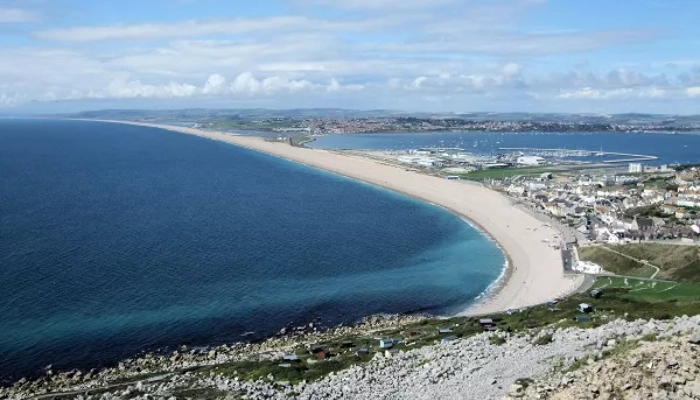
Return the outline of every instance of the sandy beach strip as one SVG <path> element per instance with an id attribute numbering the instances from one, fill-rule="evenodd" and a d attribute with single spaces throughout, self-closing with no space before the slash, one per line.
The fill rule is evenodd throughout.
<path id="1" fill-rule="evenodd" d="M 493 289 L 468 310 L 467 314 L 478 315 L 535 305 L 572 293 L 581 285 L 582 277 L 564 275 L 560 251 L 554 249 L 549 245 L 560 241 L 553 236 L 559 233 L 531 215 L 512 205 L 505 196 L 475 183 L 464 181 L 452 181 L 407 170 L 403 168 L 358 156 L 352 156 L 325 150 L 296 147 L 284 143 L 267 141 L 259 137 L 243 136 L 176 126 L 125 122 L 131 124 L 164 129 L 229 143 L 349 177 L 405 194 L 443 207 L 475 224 L 495 240 L 506 254 L 509 266 L 501 281 Z M 124 123 L 124 121 L 102 121 Z"/>

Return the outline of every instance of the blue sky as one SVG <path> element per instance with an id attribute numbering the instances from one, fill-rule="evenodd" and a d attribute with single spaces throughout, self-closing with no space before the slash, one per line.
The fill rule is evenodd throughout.
<path id="1" fill-rule="evenodd" d="M 617 112 L 700 113 L 700 0 L 257 0 L 253 1 L 195 0 L 0 0 L 0 111 L 62 111 L 99 108 L 258 107 L 278 108 L 313 107 L 384 108 L 424 111 L 501 111 L 611 113 Z"/>

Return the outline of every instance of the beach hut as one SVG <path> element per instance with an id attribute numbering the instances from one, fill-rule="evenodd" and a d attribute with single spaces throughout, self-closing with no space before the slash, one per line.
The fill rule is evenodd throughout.
<path id="1" fill-rule="evenodd" d="M 593 307 L 589 304 L 585 303 L 581 303 L 580 305 L 579 303 L 579 311 L 583 313 L 588 313 L 593 311 Z"/>
<path id="2" fill-rule="evenodd" d="M 394 340 L 392 339 L 381 339 L 380 342 L 380 348 L 383 349 L 388 349 L 393 347 L 394 345 Z"/>
<path id="3" fill-rule="evenodd" d="M 359 348 L 358 350 L 357 348 L 356 354 L 359 356 L 364 356 L 369 354 L 369 350 L 366 348 Z"/>
<path id="4" fill-rule="evenodd" d="M 444 344 L 449 343 L 457 339 L 457 337 L 453 336 L 447 336 L 449 337 L 442 338 L 441 343 Z"/>
<path id="5" fill-rule="evenodd" d="M 590 319 L 589 315 L 585 314 L 580 314 L 582 315 L 578 315 L 574 318 L 577 323 L 581 323 L 590 321 Z"/>
<path id="6" fill-rule="evenodd" d="M 322 351 L 323 351 L 323 347 L 322 347 L 318 345 L 309 345 L 307 348 L 310 353 L 312 354 L 316 354 Z"/>
<path id="7" fill-rule="evenodd" d="M 483 327 L 485 327 L 490 326 L 494 324 L 494 320 L 490 318 L 482 318 L 484 319 L 479 319 L 479 324 Z"/>

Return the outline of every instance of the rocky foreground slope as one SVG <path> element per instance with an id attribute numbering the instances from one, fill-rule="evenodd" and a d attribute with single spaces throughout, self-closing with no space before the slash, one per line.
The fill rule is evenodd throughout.
<path id="1" fill-rule="evenodd" d="M 101 393 L 81 394 L 75 391 L 64 398 L 89 399 L 171 399 L 198 398 L 263 399 L 466 399 L 529 398 L 576 399 L 700 399 L 700 316 L 675 318 L 667 321 L 643 320 L 631 321 L 617 320 L 596 328 L 587 329 L 549 327 L 526 333 L 484 332 L 473 337 L 396 353 L 376 353 L 372 362 L 329 375 L 319 381 L 294 385 L 276 380 L 273 375 L 255 382 L 219 375 L 211 371 L 159 376 L 154 379 L 108 388 Z M 27 390 L 2 389 L 0 398 L 33 398 Z"/>

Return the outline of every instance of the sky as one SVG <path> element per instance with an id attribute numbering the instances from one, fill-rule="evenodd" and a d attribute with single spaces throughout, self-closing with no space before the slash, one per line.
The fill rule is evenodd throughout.
<path id="1" fill-rule="evenodd" d="M 535 112 L 700 114 L 700 0 L 169 0 L 0 0 L 0 112 L 59 112 L 108 108 L 313 108 L 331 107 L 440 112 Z"/>

